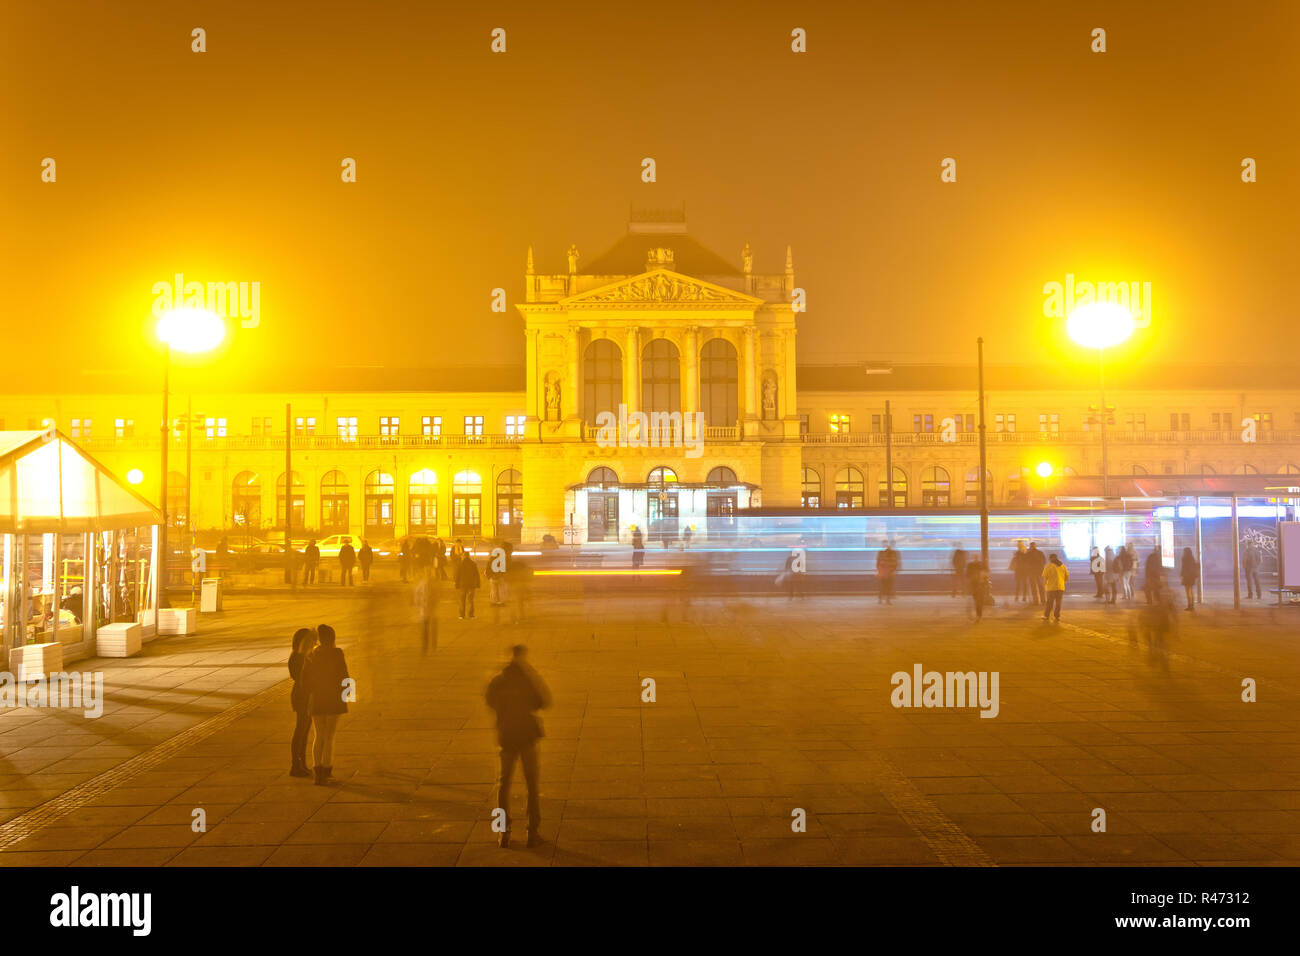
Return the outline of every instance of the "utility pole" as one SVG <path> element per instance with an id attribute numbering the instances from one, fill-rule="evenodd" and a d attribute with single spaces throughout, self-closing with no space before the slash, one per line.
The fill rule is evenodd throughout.
<path id="1" fill-rule="evenodd" d="M 987 472 L 986 434 L 983 347 L 983 340 L 981 336 L 977 341 L 978 352 L 979 452 L 979 483 L 981 560 L 987 570 L 989 560 L 989 526 Z"/>
<path id="2" fill-rule="evenodd" d="M 884 422 L 886 465 L 886 475 L 888 508 L 893 509 L 895 505 L 894 498 L 892 467 L 892 420 L 890 408 L 890 400 L 885 401 L 885 418 Z"/>
<path id="3" fill-rule="evenodd" d="M 291 403 L 286 403 L 285 478 L 286 491 L 285 540 L 285 580 L 292 590 L 295 586 L 294 551 L 292 544 L 292 492 L 293 488 L 292 471 L 292 447 L 293 425 Z"/>
<path id="4" fill-rule="evenodd" d="M 170 425 L 168 419 L 169 380 L 170 362 L 170 344 L 163 343 L 163 380 L 160 466 L 161 508 L 162 520 L 157 537 L 158 545 L 158 553 L 155 557 L 156 574 L 155 589 L 155 628 L 157 624 L 157 610 L 170 606 L 166 596 L 167 568 L 169 553 L 167 537 L 168 523 L 167 497 L 168 487 L 168 452 Z"/>

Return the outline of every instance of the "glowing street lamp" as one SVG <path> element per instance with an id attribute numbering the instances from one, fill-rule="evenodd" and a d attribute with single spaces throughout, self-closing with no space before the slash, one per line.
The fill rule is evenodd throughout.
<path id="1" fill-rule="evenodd" d="M 1105 401 L 1104 349 L 1124 343 L 1136 330 L 1136 322 L 1129 309 L 1117 303 L 1107 302 L 1094 302 L 1082 305 L 1073 311 L 1067 319 L 1067 333 L 1074 342 L 1088 348 L 1095 348 L 1098 352 L 1101 401 L 1098 416 L 1101 432 L 1102 458 L 1102 497 L 1108 496 L 1108 451 L 1106 427 L 1110 412 Z"/>
<path id="2" fill-rule="evenodd" d="M 226 335 L 226 324 L 223 318 L 208 310 L 191 307 L 183 307 L 164 312 L 157 322 L 156 333 L 163 346 L 163 383 L 160 458 L 161 507 L 162 519 L 158 537 L 158 554 L 155 560 L 155 623 L 157 619 L 156 609 L 168 606 L 165 589 L 166 581 L 166 566 L 169 556 L 167 537 L 168 448 L 170 426 L 168 409 L 170 358 L 172 350 L 188 354 L 198 354 L 210 351 L 221 345 Z"/>
<path id="3" fill-rule="evenodd" d="M 1040 462 L 1036 467 L 1036 472 L 1039 477 L 1045 480 L 1051 477 L 1053 470 L 1052 465 L 1048 462 Z"/>
<path id="4" fill-rule="evenodd" d="M 136 485 L 140 484 L 144 478 L 143 472 L 139 468 L 134 468 L 127 471 L 126 478 L 129 484 Z"/>

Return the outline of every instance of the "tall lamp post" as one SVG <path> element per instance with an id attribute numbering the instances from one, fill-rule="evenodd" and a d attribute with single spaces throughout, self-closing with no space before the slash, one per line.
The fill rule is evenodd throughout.
<path id="1" fill-rule="evenodd" d="M 155 624 L 157 608 L 169 606 L 166 595 L 166 567 L 169 556 L 167 537 L 168 525 L 167 497 L 168 487 L 168 448 L 171 437 L 171 426 L 168 409 L 171 350 L 189 354 L 200 354 L 216 348 L 225 340 L 226 328 L 224 320 L 211 311 L 195 308 L 181 308 L 166 312 L 157 320 L 156 333 L 163 346 L 163 381 L 160 455 L 161 521 L 158 537 L 158 553 L 155 557 Z"/>
<path id="2" fill-rule="evenodd" d="M 1085 347 L 1097 349 L 1098 355 L 1101 402 L 1097 418 L 1101 431 L 1101 462 L 1102 498 L 1108 497 L 1108 460 L 1107 425 L 1110 412 L 1106 404 L 1105 389 L 1104 352 L 1106 348 L 1121 344 L 1131 336 L 1136 327 L 1134 318 L 1127 308 L 1117 303 L 1107 302 L 1093 302 L 1081 306 L 1073 311 L 1067 320 L 1067 333 L 1074 342 Z"/>

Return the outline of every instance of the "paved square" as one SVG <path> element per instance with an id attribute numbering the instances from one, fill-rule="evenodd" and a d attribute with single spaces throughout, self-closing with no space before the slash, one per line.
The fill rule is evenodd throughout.
<path id="1" fill-rule="evenodd" d="M 194 636 L 158 639 L 137 658 L 76 664 L 105 672 L 103 717 L 85 720 L 80 711 L 21 709 L 0 712 L 0 861 L 6 865 L 774 865 L 1295 864 L 1300 861 L 1300 665 L 1295 656 L 1296 610 L 1202 610 L 1158 647 L 1129 632 L 1133 611 L 1099 607 L 1083 595 L 1067 599 L 1063 625 L 1043 625 L 1032 611 L 1001 605 L 977 625 L 959 600 L 912 597 L 882 608 L 870 597 L 698 598 L 686 606 L 650 587 L 640 594 L 539 594 L 526 622 L 456 621 L 451 601 L 443 601 L 439 648 L 423 657 L 404 591 L 382 588 L 235 597 Z M 499 850 L 491 830 L 497 745 L 483 689 L 513 643 L 523 643 L 554 696 L 542 748 L 542 848 Z M 360 695 L 339 726 L 332 788 L 289 777 L 288 644 L 294 626 L 334 623 Z M 999 672 L 998 714 L 987 720 L 974 708 L 894 708 L 891 674 L 923 670 Z M 1256 681 L 1258 702 L 1242 702 L 1244 678 Z M 644 678 L 655 681 L 655 702 L 642 702 Z M 519 780 L 512 813 L 522 816 L 524 788 Z M 1105 811 L 1105 833 L 1092 831 L 1097 808 Z M 205 833 L 191 827 L 198 808 L 206 817 Z M 791 827 L 801 809 L 805 830 Z"/>

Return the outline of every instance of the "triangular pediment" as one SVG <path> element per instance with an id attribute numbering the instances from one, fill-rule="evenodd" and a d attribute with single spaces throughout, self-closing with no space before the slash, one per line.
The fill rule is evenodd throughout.
<path id="1" fill-rule="evenodd" d="M 665 268 L 659 268 L 559 300 L 565 307 L 620 307 L 633 306 L 753 309 L 763 305 L 763 300 L 723 286 L 681 274 Z"/>

